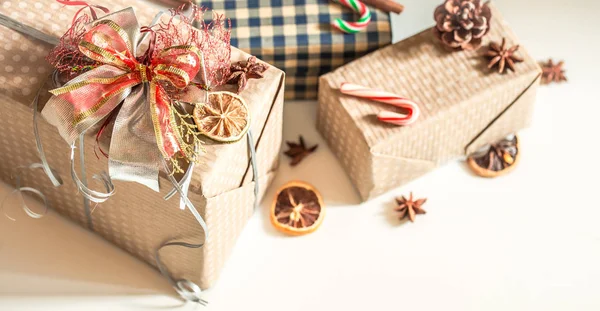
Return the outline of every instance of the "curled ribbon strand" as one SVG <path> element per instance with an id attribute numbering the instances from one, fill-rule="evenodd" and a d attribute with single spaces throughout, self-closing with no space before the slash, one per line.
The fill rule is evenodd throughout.
<path id="1" fill-rule="evenodd" d="M 102 6 L 96 5 L 91 5 L 85 1 L 63 0 L 56 0 L 57 2 L 67 6 L 84 6 L 78 10 L 75 14 L 72 21 L 72 25 L 74 23 L 81 12 L 86 9 L 89 8 L 91 16 L 95 20 L 99 19 L 96 12 L 95 9 L 98 9 L 106 14 L 110 12 L 108 8 Z"/>
<path id="2" fill-rule="evenodd" d="M 79 140 L 80 162 L 80 169 L 82 173 L 81 180 L 77 174 L 75 163 L 76 146 L 74 142 L 71 146 L 71 176 L 81 194 L 87 199 L 93 202 L 98 203 L 106 202 L 109 198 L 113 196 L 115 192 L 115 188 L 110 178 L 106 172 L 102 172 L 99 174 L 93 176 L 93 178 L 101 181 L 106 189 L 106 192 L 95 191 L 89 188 L 87 184 L 87 174 L 85 168 L 85 156 L 84 151 L 85 145 L 84 141 L 85 137 L 85 133 L 81 133 Z"/>
<path id="3" fill-rule="evenodd" d="M 57 172 L 51 168 L 47 160 L 39 132 L 39 128 L 38 124 L 39 118 L 39 98 L 44 85 L 41 85 L 36 94 L 32 102 L 31 106 L 33 110 L 33 130 L 36 144 L 36 148 L 41 162 L 32 164 L 27 167 L 22 166 L 15 168 L 18 172 L 15 177 L 16 181 L 15 190 L 5 197 L 0 204 L 0 209 L 6 210 L 3 212 L 7 218 L 13 221 L 17 220 L 7 214 L 5 205 L 8 197 L 18 192 L 20 201 L 21 207 L 26 214 L 31 217 L 37 219 L 42 218 L 47 212 L 49 208 L 49 203 L 45 195 L 40 190 L 30 187 L 22 187 L 21 184 L 22 175 L 21 171 L 25 169 L 33 170 L 42 169 L 48 177 L 54 187 L 60 187 L 63 183 L 63 181 Z M 23 195 L 25 193 L 30 193 L 39 197 L 44 206 L 44 211 L 41 213 L 34 212 L 27 204 Z M 50 77 L 55 78 L 55 72 Z"/>
<path id="4" fill-rule="evenodd" d="M 2 202 L 0 202 L 0 207 L 4 212 L 5 217 L 12 221 L 16 221 L 16 218 L 11 217 L 6 211 L 6 203 L 8 199 L 11 195 L 18 194 L 21 208 L 29 217 L 36 219 L 42 218 L 45 214 L 46 215 L 49 209 L 49 203 L 46 197 L 42 192 L 37 189 L 30 187 L 23 187 L 21 184 L 21 179 L 22 173 L 20 172 L 15 175 L 16 182 L 15 183 L 15 188 L 13 191 L 3 198 Z M 39 197 L 43 204 L 43 211 L 40 213 L 33 211 L 27 204 L 24 197 L 24 193 L 30 193 Z M 27 170 L 43 169 L 43 165 L 36 163 L 26 167 L 17 167 L 16 169 L 19 171 L 29 169 Z"/>
<path id="5" fill-rule="evenodd" d="M 171 241 L 163 243 L 156 251 L 155 256 L 157 266 L 163 275 L 167 277 L 169 281 L 180 295 L 189 301 L 192 301 L 205 306 L 208 302 L 200 297 L 202 291 L 198 285 L 188 280 L 183 279 L 175 280 L 170 274 L 161 259 L 160 252 L 164 248 L 176 246 L 194 249 L 202 248 L 206 242 L 196 244 L 178 241 Z M 186 178 L 185 175 L 179 183 L 169 174 L 169 178 L 174 187 L 173 191 L 166 196 L 165 199 L 172 197 L 175 193 L 179 193 L 184 203 L 192 213 L 205 232 L 205 241 L 209 239 L 207 226 L 203 219 L 187 196 L 187 190 L 182 187 L 182 183 L 185 183 Z M 255 197 L 254 208 L 256 209 L 259 203 L 259 183 L 257 163 L 255 146 L 255 142 L 251 131 L 248 131 L 247 137 L 249 153 L 254 176 L 254 193 Z M 167 163 L 165 162 L 165 167 L 168 171 Z M 191 176 L 191 169 L 186 174 L 189 172 Z"/>

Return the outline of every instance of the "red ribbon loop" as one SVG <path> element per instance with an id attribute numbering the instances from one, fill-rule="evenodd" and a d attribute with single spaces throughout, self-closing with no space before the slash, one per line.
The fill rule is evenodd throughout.
<path id="1" fill-rule="evenodd" d="M 100 10 L 106 14 L 110 12 L 111 11 L 107 8 L 102 6 L 96 5 L 91 5 L 84 1 L 61 0 L 55 0 L 59 3 L 68 6 L 84 6 L 76 12 L 73 18 L 72 24 L 73 24 L 81 12 L 87 8 L 89 8 L 93 19 L 97 21 L 98 17 L 94 8 L 95 8 Z"/>
<path id="2" fill-rule="evenodd" d="M 101 119 L 105 117 L 119 105 L 119 97 L 135 86 L 144 83 L 150 83 L 149 105 L 158 146 L 165 158 L 172 158 L 176 153 L 181 151 L 179 140 L 181 139 L 174 129 L 174 123 L 171 119 L 173 109 L 169 92 L 165 89 L 164 85 L 170 85 L 177 89 L 183 89 L 187 87 L 201 68 L 201 58 L 200 53 L 196 47 L 191 45 L 173 46 L 151 55 L 147 63 L 136 60 L 133 43 L 128 34 L 117 24 L 111 20 L 102 20 L 96 22 L 83 37 L 79 45 L 80 51 L 88 57 L 103 65 L 89 71 L 80 77 L 68 82 L 65 86 L 51 91 L 55 96 L 59 96 L 73 105 L 75 109 L 74 126 L 88 118 Z M 76 1 L 67 1 L 73 5 Z"/>

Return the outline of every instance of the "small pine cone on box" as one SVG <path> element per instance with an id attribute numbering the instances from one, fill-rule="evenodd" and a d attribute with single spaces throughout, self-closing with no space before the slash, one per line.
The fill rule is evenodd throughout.
<path id="1" fill-rule="evenodd" d="M 434 13 L 434 17 L 436 22 L 436 27 L 434 27 L 434 34 L 446 45 L 452 48 L 457 49 L 474 50 L 479 48 L 482 44 L 482 39 L 488 32 L 490 28 L 490 22 L 492 15 L 488 5 L 480 0 L 446 0 L 443 4 L 437 7 Z"/>

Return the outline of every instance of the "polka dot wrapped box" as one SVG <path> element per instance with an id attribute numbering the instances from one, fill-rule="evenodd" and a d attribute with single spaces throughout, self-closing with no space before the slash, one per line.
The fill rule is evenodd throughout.
<path id="1" fill-rule="evenodd" d="M 148 1 L 105 0 L 109 15 L 96 7 L 97 18 L 81 27 L 85 33 L 75 44 L 87 55 L 106 61 L 105 65 L 93 68 L 78 77 L 121 70 L 119 64 L 133 63 L 131 71 L 114 79 L 103 76 L 91 82 L 63 81 L 64 75 L 56 75 L 46 58 L 71 24 L 76 12 L 81 8 L 47 0 L 2 0 L 0 5 L 0 179 L 17 187 L 33 187 L 45 196 L 50 207 L 119 247 L 160 270 L 184 297 L 194 301 L 198 291 L 209 287 L 215 282 L 245 225 L 277 172 L 282 141 L 283 96 L 285 79 L 282 71 L 259 60 L 252 60 L 264 78 L 248 80 L 243 90 L 232 84 L 223 84 L 211 89 L 205 72 L 199 81 L 207 87 L 183 88 L 180 84 L 193 85 L 202 69 L 214 64 L 206 52 L 191 39 L 189 45 L 171 45 L 154 54 L 135 53 L 134 41 L 142 51 L 144 29 L 139 25 L 149 25 L 163 7 Z M 70 129 L 83 123 L 60 123 L 63 114 L 46 113 L 47 106 L 68 103 L 75 106 L 94 96 L 94 92 L 75 93 L 92 84 L 108 85 L 120 79 L 136 80 L 137 85 L 122 92 L 129 94 L 110 115 L 101 119 L 71 145 L 65 141 L 64 128 Z M 122 161 L 153 156 L 158 149 L 148 152 L 141 147 L 149 142 L 162 147 L 158 138 L 179 147 L 176 155 L 197 152 L 200 158 L 177 173 L 174 169 L 182 158 L 163 158 L 165 166 L 155 167 L 156 183 L 145 184 L 127 177 L 148 172 L 148 168 L 134 165 L 122 166 Z M 251 55 L 229 46 L 228 36 L 219 39 L 226 43 L 227 71 L 232 63 L 246 64 Z M 176 136 L 192 124 L 201 135 L 202 149 L 183 149 L 190 136 Z M 115 144 L 120 134 L 148 130 L 151 135 L 123 144 Z M 85 120 L 105 111 L 92 107 L 76 117 Z M 185 101 L 196 93 L 175 93 L 180 89 L 198 91 L 203 101 Z M 155 112 L 166 107 L 173 109 L 166 117 L 154 119 Z M 189 22 L 189 38 L 199 38 L 201 30 L 192 28 Z M 124 113 L 129 109 L 148 111 L 141 115 Z M 104 92 L 97 103 L 105 103 L 111 93 Z M 122 158 L 112 158 L 117 149 L 125 152 Z M 192 115 L 194 119 L 184 124 L 181 118 Z M 173 26 L 182 19 L 169 16 Z M 172 135 L 160 135 L 164 129 L 171 129 Z M 18 186 L 12 176 L 20 176 Z M 214 117 L 218 125 L 210 127 Z M 171 92 L 181 97 L 169 98 Z M 184 243 L 199 246 L 186 248 Z M 81 11 L 89 15 L 89 7 Z M 219 117 L 210 116 L 215 110 Z M 155 28 L 157 37 L 161 28 Z M 190 79 L 188 72 L 195 72 Z M 16 210 L 18 206 L 6 207 Z"/>
<path id="2" fill-rule="evenodd" d="M 319 83 L 318 129 L 342 164 L 363 200 L 367 200 L 411 181 L 450 161 L 465 157 L 485 146 L 527 127 L 531 120 L 541 73 L 539 66 L 522 44 L 516 53 L 523 60 L 514 64 L 515 70 L 498 73 L 498 67 L 488 68 L 490 58 L 486 57 L 487 45 L 491 42 L 501 43 L 504 37 L 509 47 L 520 43 L 496 8 L 490 4 L 492 17 L 489 31 L 483 40 L 483 46 L 478 50 L 452 50 L 444 46 L 432 29 L 428 29 L 410 38 L 372 53 L 321 77 Z M 387 122 L 394 122 L 395 117 L 389 118 L 390 113 L 406 114 L 407 110 L 373 100 L 377 96 L 384 101 L 394 100 L 372 90 L 385 91 L 408 99 L 416 104 L 421 113 L 410 125 L 395 125 Z M 347 85 L 340 90 L 343 83 L 352 83 L 365 87 L 360 95 L 367 95 L 368 99 L 360 97 Z"/>

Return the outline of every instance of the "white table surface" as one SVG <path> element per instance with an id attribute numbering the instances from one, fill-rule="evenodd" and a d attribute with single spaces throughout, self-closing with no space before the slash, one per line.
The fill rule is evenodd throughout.
<path id="1" fill-rule="evenodd" d="M 204 295 L 211 302 L 207 310 L 445 310 L 600 310 L 600 217 L 598 161 L 599 106 L 598 93 L 600 70 L 599 54 L 600 5 L 598 1 L 584 0 L 564 2 L 537 0 L 504 0 L 496 2 L 528 50 L 539 60 L 551 57 L 565 60 L 569 83 L 540 87 L 533 126 L 521 133 L 522 161 L 515 172 L 505 177 L 489 180 L 473 176 L 462 162 L 453 162 L 409 184 L 362 204 L 338 162 L 314 128 L 316 107 L 314 102 L 286 103 L 284 137 L 290 141 L 302 133 L 309 143 L 320 143 L 319 151 L 294 169 L 285 161 L 263 204 L 247 225 L 217 284 Z M 0 217 L 0 310 L 202 310 L 193 305 L 183 305 L 173 297 L 168 283 L 154 270 L 92 234 L 51 212 L 44 219 L 34 220 L 15 210 L 17 222 Z M 315 185 L 323 193 L 328 209 L 323 226 L 314 234 L 296 238 L 281 235 L 269 224 L 267 210 L 275 189 L 291 179 L 305 180 Z M 432 11 L 439 0 L 402 0 L 408 9 L 395 20 L 397 40 L 432 25 Z M 393 212 L 393 197 L 411 192 L 430 198 L 425 208 L 428 212 L 414 223 L 399 224 Z M 0 198 L 9 192 L 9 186 L 1 184 Z"/>

